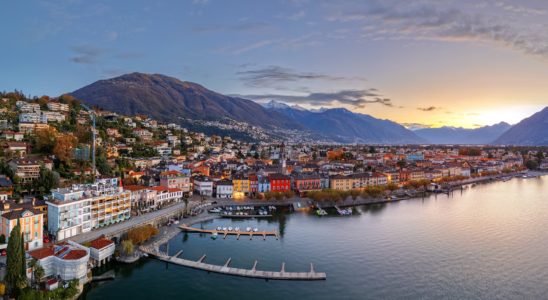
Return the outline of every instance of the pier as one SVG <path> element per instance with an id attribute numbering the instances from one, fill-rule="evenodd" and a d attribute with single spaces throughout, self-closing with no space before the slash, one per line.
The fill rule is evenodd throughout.
<path id="1" fill-rule="evenodd" d="M 285 271 L 285 263 L 282 263 L 280 271 L 267 271 L 257 270 L 258 261 L 255 260 L 252 269 L 236 268 L 230 267 L 231 259 L 230 257 L 224 265 L 217 265 L 209 264 L 204 262 L 206 255 L 202 255 L 197 261 L 179 258 L 183 251 L 179 251 L 175 256 L 170 256 L 165 253 L 159 251 L 153 247 L 140 246 L 140 250 L 144 252 L 156 257 L 158 259 L 173 264 L 200 270 L 228 275 L 245 277 L 272 280 L 298 280 L 303 281 L 322 280 L 326 280 L 326 273 L 322 272 L 316 272 L 312 263 L 310 266 L 310 270 L 307 272 L 289 272 Z"/>
<path id="2" fill-rule="evenodd" d="M 259 231 L 255 232 L 251 231 L 239 231 L 217 230 L 212 230 L 196 228 L 187 226 L 186 224 L 183 224 L 178 227 L 183 231 L 190 232 L 212 234 L 217 233 L 215 234 L 222 235 L 224 240 L 228 235 L 235 235 L 238 239 L 242 236 L 249 236 L 250 240 L 255 236 L 263 237 L 264 240 L 268 236 L 273 236 L 277 239 L 279 239 L 279 235 L 277 231 Z"/>

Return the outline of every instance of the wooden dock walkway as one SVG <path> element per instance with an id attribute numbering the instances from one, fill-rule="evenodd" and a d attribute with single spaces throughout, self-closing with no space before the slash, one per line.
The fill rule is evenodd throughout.
<path id="1" fill-rule="evenodd" d="M 216 233 L 223 236 L 224 239 L 229 235 L 235 235 L 238 239 L 242 236 L 249 236 L 250 240 L 255 236 L 263 237 L 264 240 L 268 236 L 273 236 L 277 239 L 279 239 L 279 235 L 277 231 L 261 231 L 253 232 L 243 231 L 213 230 L 196 228 L 187 226 L 185 223 L 179 226 L 181 230 L 189 232 L 202 233 L 212 234 Z"/>
<path id="2" fill-rule="evenodd" d="M 170 256 L 152 247 L 141 246 L 140 249 L 144 252 L 154 256 L 159 259 L 166 262 L 186 267 L 217 273 L 229 275 L 246 277 L 273 280 L 300 280 L 304 281 L 319 280 L 326 280 L 326 273 L 322 272 L 315 272 L 313 264 L 310 264 L 310 271 L 306 272 L 289 272 L 285 271 L 285 263 L 282 263 L 281 271 L 264 271 L 256 269 L 258 261 L 256 259 L 251 269 L 236 268 L 230 267 L 231 258 L 230 257 L 224 265 L 215 265 L 204 263 L 206 255 L 201 256 L 197 261 L 180 258 L 182 251 L 179 251 L 175 256 Z"/>

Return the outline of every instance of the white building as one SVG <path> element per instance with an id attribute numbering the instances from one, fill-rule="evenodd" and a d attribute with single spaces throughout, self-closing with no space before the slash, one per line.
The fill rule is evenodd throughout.
<path id="1" fill-rule="evenodd" d="M 69 110 L 69 105 L 64 103 L 54 102 L 48 102 L 47 105 L 48 109 L 52 111 L 59 111 L 68 112 Z"/>
<path id="2" fill-rule="evenodd" d="M 27 112 L 28 113 L 23 113 L 19 114 L 19 122 L 22 123 L 44 123 L 44 124 L 48 122 L 47 116 L 39 113 L 35 113 Z"/>
<path id="3" fill-rule="evenodd" d="M 90 256 L 90 249 L 71 241 L 61 243 L 52 245 L 37 249 L 29 252 L 29 255 L 33 258 L 37 260 L 44 270 L 44 277 L 57 276 L 64 280 L 69 280 L 78 279 L 82 284 L 87 282 L 88 263 Z"/>
<path id="4" fill-rule="evenodd" d="M 216 183 L 216 198 L 223 199 L 230 199 L 232 198 L 233 190 L 233 185 L 231 181 L 225 180 L 227 181 L 220 181 Z"/>
<path id="5" fill-rule="evenodd" d="M 194 190 L 198 195 L 205 196 L 212 196 L 213 192 L 213 182 L 208 177 L 204 176 L 199 176 L 194 178 Z"/>
<path id="6" fill-rule="evenodd" d="M 129 191 L 124 191 L 119 184 L 118 178 L 109 178 L 107 179 L 99 179 L 93 184 L 74 185 L 70 188 L 56 189 L 52 191 L 52 195 L 46 202 L 48 206 L 48 229 L 49 233 L 56 236 L 57 240 L 65 239 L 78 234 L 126 220 L 130 218 L 131 203 Z"/>
<path id="7" fill-rule="evenodd" d="M 43 111 L 41 116 L 46 118 L 44 119 L 48 122 L 61 122 L 65 121 L 65 115 L 61 113 L 53 111 Z"/>
<path id="8" fill-rule="evenodd" d="M 90 253 L 91 263 L 95 266 L 100 266 L 107 262 L 111 259 L 114 254 L 115 250 L 115 245 L 113 241 L 103 237 L 94 240 L 90 242 Z"/>

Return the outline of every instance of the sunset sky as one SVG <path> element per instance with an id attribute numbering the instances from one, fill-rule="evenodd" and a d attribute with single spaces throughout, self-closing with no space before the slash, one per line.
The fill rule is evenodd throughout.
<path id="1" fill-rule="evenodd" d="M 315 0 L 247 1 L 201 0 L 173 1 L 87 1 L 79 0 L 49 1 L 5 1 L 0 12 L 2 45 L 0 49 L 0 91 L 18 89 L 32 95 L 56 95 L 72 91 L 95 81 L 131 72 L 159 73 L 198 83 L 218 92 L 263 101 L 272 99 L 309 108 L 340 107 L 413 126 L 453 126 L 476 127 L 505 121 L 515 123 L 548 105 L 548 1 L 518 1 L 500 0 L 458 1 L 432 0 L 410 1 L 327 1 Z"/>

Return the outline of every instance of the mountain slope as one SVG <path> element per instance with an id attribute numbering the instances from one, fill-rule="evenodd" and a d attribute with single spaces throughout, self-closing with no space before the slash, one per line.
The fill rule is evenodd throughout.
<path id="1" fill-rule="evenodd" d="M 415 130 L 415 134 L 433 144 L 489 144 L 512 126 L 504 122 L 503 122 L 489 126 L 486 126 L 474 129 L 470 129 L 451 127 L 446 126 L 438 128 L 427 128 Z"/>
<path id="2" fill-rule="evenodd" d="M 425 142 L 411 131 L 396 123 L 388 120 L 380 120 L 368 115 L 355 113 L 343 108 L 327 109 L 317 112 L 310 111 L 281 105 L 270 102 L 268 106 L 270 111 L 276 111 L 284 114 L 307 129 L 321 134 L 337 142 L 344 143 L 367 143 L 390 144 L 421 143 Z"/>
<path id="3" fill-rule="evenodd" d="M 548 145 L 548 106 L 542 110 L 523 120 L 511 128 L 494 141 L 495 144 L 517 145 L 522 145 L 541 146 Z"/>
<path id="4" fill-rule="evenodd" d="M 282 115 L 268 111 L 260 105 L 250 100 L 226 96 L 207 89 L 200 85 L 190 82 L 183 82 L 175 78 L 157 74 L 131 73 L 114 78 L 98 81 L 75 91 L 70 94 L 89 105 L 97 106 L 103 109 L 127 115 L 144 114 L 158 120 L 178 123 L 179 117 L 201 120 L 217 120 L 223 118 L 228 118 L 267 128 L 273 127 L 290 128 L 299 128 L 299 126 Z"/>

